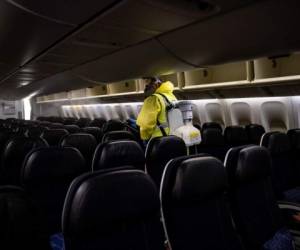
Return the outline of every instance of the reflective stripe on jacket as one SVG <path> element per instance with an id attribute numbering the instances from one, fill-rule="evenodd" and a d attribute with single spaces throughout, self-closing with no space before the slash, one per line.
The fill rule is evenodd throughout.
<path id="1" fill-rule="evenodd" d="M 160 129 L 157 125 L 157 119 L 162 125 L 167 135 L 169 133 L 169 129 L 167 123 L 166 106 L 163 97 L 158 94 L 159 93 L 163 94 L 170 101 L 175 101 L 177 100 L 173 93 L 174 88 L 173 84 L 169 81 L 162 83 L 160 87 L 155 91 L 155 94 L 145 99 L 143 106 L 139 114 L 137 119 L 137 123 L 140 127 L 140 132 L 142 140 L 148 140 L 152 137 L 162 136 L 162 133 Z"/>

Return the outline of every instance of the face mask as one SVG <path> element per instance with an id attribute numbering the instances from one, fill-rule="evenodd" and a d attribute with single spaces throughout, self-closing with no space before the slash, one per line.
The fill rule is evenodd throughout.
<path id="1" fill-rule="evenodd" d="M 144 90 L 144 94 L 145 98 L 146 98 L 150 96 L 155 93 L 156 87 L 155 89 L 155 85 L 151 84 L 147 85 L 146 85 Z"/>

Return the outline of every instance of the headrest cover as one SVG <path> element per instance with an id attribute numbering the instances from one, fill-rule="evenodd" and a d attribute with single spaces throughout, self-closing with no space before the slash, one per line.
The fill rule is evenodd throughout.
<path id="1" fill-rule="evenodd" d="M 53 179 L 58 179 L 61 177 L 79 175 L 85 171 L 85 162 L 82 155 L 77 149 L 69 147 L 65 148 L 59 147 L 51 147 L 47 148 L 42 148 L 31 151 L 27 156 L 24 162 L 22 170 L 21 177 L 23 184 L 33 181 L 34 182 L 36 181 L 41 182 L 44 180 Z"/>
<path id="2" fill-rule="evenodd" d="M 135 170 L 119 170 L 115 171 L 99 171 L 79 177 L 72 183 L 66 198 L 63 214 L 63 231 L 65 235 L 72 234 L 72 237 L 79 235 L 88 235 L 108 231 L 115 226 L 126 225 L 126 223 L 132 223 L 132 221 L 141 220 L 146 217 L 159 213 L 159 197 L 155 186 L 150 177 L 141 171 Z"/>
<path id="3" fill-rule="evenodd" d="M 294 149 L 300 150 L 300 129 L 292 129 L 288 131 L 287 134 L 289 138 L 291 147 Z"/>
<path id="4" fill-rule="evenodd" d="M 239 126 L 229 126 L 225 128 L 224 133 L 225 140 L 228 144 L 233 145 L 237 145 L 235 146 L 246 144 L 248 143 L 248 136 L 245 129 L 243 127 Z"/>
<path id="5" fill-rule="evenodd" d="M 279 132 L 276 133 L 272 133 L 268 136 L 266 133 L 265 137 L 266 136 L 265 142 L 263 142 L 264 146 L 268 148 L 270 150 L 271 154 L 278 154 L 290 152 L 291 148 L 288 136 L 286 134 Z M 268 137 L 268 139 L 266 138 Z M 263 139 L 264 141 L 264 138 Z"/>
<path id="6" fill-rule="evenodd" d="M 270 175 L 271 167 L 271 160 L 270 155 L 267 149 L 259 146 L 253 146 L 242 149 L 239 154 L 236 172 L 236 180 L 240 183 L 251 182 L 258 179 L 262 179 Z"/>
<path id="7" fill-rule="evenodd" d="M 126 165 L 131 165 L 138 169 L 143 170 L 145 165 L 145 160 L 144 153 L 141 147 L 136 141 L 131 141 L 125 140 L 123 141 L 114 141 L 101 144 L 96 149 L 92 165 L 93 171 L 97 170 L 110 168 L 114 168 Z"/>
<path id="8" fill-rule="evenodd" d="M 206 128 L 202 133 L 202 140 L 201 144 L 207 146 L 224 146 L 224 138 L 220 129 L 214 128 Z"/>
<path id="9" fill-rule="evenodd" d="M 105 142 L 121 140 L 136 140 L 136 139 L 133 135 L 133 134 L 127 131 L 113 131 L 106 133 L 103 137 L 102 141 L 103 143 Z"/>
<path id="10" fill-rule="evenodd" d="M 177 169 L 176 178 L 172 193 L 173 193 L 173 198 L 178 201 L 199 201 L 203 200 L 208 199 L 224 192 L 228 185 L 227 180 L 225 169 L 223 165 L 220 161 L 212 157 L 209 156 L 205 157 L 201 157 L 184 160 Z"/>

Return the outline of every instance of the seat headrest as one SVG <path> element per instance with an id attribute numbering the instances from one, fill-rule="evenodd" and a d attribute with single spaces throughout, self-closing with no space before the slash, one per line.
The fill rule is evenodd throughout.
<path id="1" fill-rule="evenodd" d="M 300 150 L 300 129 L 290 129 L 292 130 L 288 130 L 287 134 L 289 138 L 291 147 L 294 149 Z"/>
<path id="2" fill-rule="evenodd" d="M 258 146 L 251 146 L 243 149 L 239 152 L 236 170 L 236 180 L 240 183 L 250 182 L 254 181 L 258 179 L 262 179 L 269 176 L 271 171 L 271 158 L 269 152 L 266 148 Z"/>
<path id="3" fill-rule="evenodd" d="M 77 148 L 96 148 L 97 144 L 97 142 L 94 136 L 90 134 L 80 133 L 76 133 L 74 134 L 70 134 L 65 136 L 62 140 L 61 145 L 64 146 L 69 146 Z"/>
<path id="4" fill-rule="evenodd" d="M 73 125 L 64 125 L 64 129 L 66 129 L 69 133 L 73 134 L 71 133 L 79 133 L 81 130 L 79 126 L 75 125 L 71 124 Z"/>
<path id="5" fill-rule="evenodd" d="M 108 132 L 113 131 L 117 131 L 124 130 L 125 126 L 121 121 L 117 120 L 111 120 L 107 121 L 107 122 L 103 124 L 102 129 L 102 131 L 105 135 Z"/>
<path id="6" fill-rule="evenodd" d="M 65 136 L 69 134 L 69 132 L 67 130 L 63 129 L 48 129 L 50 130 L 46 130 L 42 133 L 41 138 L 45 139 L 48 143 L 48 144 L 52 146 L 54 145 L 58 145 L 61 139 Z"/>
<path id="7" fill-rule="evenodd" d="M 93 126 L 97 127 L 102 128 L 103 124 L 107 122 L 106 121 L 104 118 L 95 118 L 95 119 L 91 121 L 89 125 L 91 127 L 95 127 Z"/>
<path id="8" fill-rule="evenodd" d="M 262 136 L 265 132 L 265 130 L 263 126 L 256 124 L 248 124 L 250 125 L 246 125 L 245 128 L 249 138 L 251 144 L 252 143 L 259 144 Z"/>
<path id="9" fill-rule="evenodd" d="M 207 123 L 203 123 L 202 128 L 202 132 L 205 130 L 209 128 L 212 129 L 210 128 L 219 129 L 222 133 L 222 128 L 220 124 L 216 122 L 205 122 Z"/>
<path id="10" fill-rule="evenodd" d="M 97 141 L 101 139 L 102 137 L 102 133 L 100 128 L 98 127 L 86 127 L 82 129 L 84 132 L 90 134 L 94 136 Z"/>
<path id="11" fill-rule="evenodd" d="M 114 168 L 126 165 L 129 165 L 144 171 L 145 161 L 144 153 L 141 147 L 136 141 L 131 141 L 125 140 L 123 141 L 113 141 L 105 143 L 98 145 L 97 149 L 96 149 L 93 161 L 92 166 L 93 171 L 110 168 Z"/>
<path id="12" fill-rule="evenodd" d="M 224 132 L 225 142 L 229 144 L 235 146 L 243 145 L 248 143 L 248 136 L 245 129 L 241 126 L 229 126 L 225 128 Z"/>
<path id="13" fill-rule="evenodd" d="M 187 150 L 184 141 L 180 138 L 176 136 L 166 136 L 162 137 L 156 137 L 151 139 L 148 144 L 146 150 L 146 160 L 147 164 L 149 163 L 153 163 L 157 164 L 158 163 L 164 165 L 170 160 L 176 157 L 183 156 L 187 154 Z"/>
<path id="14" fill-rule="evenodd" d="M 277 154 L 286 153 L 290 151 L 291 149 L 289 138 L 285 133 L 277 132 L 271 132 L 264 134 L 264 135 L 262 139 L 261 145 L 269 149 L 270 153 L 273 154 Z"/>
<path id="15" fill-rule="evenodd" d="M 227 180 L 225 169 L 223 165 L 220 161 L 215 158 L 208 156 L 192 158 L 182 161 L 177 169 L 176 177 L 172 193 L 174 199 L 181 202 L 184 201 L 188 202 L 191 201 L 199 201 L 204 200 L 224 192 L 228 185 Z"/>
<path id="16" fill-rule="evenodd" d="M 77 176 L 85 171 L 85 161 L 82 155 L 77 149 L 70 147 L 62 148 L 64 147 L 50 147 L 48 148 L 44 148 L 36 149 L 32 151 L 26 156 L 21 173 L 21 180 L 24 185 L 28 183 L 37 182 L 43 182 L 47 180 L 58 180 L 61 178 L 73 176 Z"/>
<path id="17" fill-rule="evenodd" d="M 202 135 L 202 139 L 201 144 L 207 146 L 224 146 L 225 142 L 224 143 L 224 138 L 220 129 L 214 128 L 208 128 L 204 130 L 203 129 Z"/>
<path id="18" fill-rule="evenodd" d="M 25 156 L 28 152 L 34 148 L 47 147 L 48 145 L 46 141 L 44 139 L 40 138 L 29 138 L 22 136 L 18 136 L 20 137 L 14 137 L 8 141 L 7 145 L 5 147 L 3 154 L 3 159 L 5 163 L 9 158 L 15 161 L 17 157 L 18 158 L 22 156 Z"/>
<path id="19" fill-rule="evenodd" d="M 155 186 L 150 177 L 141 171 L 135 170 L 104 170 L 84 175 L 74 180 L 67 195 L 63 211 L 62 222 L 63 231 L 64 235 L 80 236 L 84 235 L 97 234 L 101 232 L 110 231 L 110 228 L 122 225 L 143 219 L 159 212 L 159 197 Z"/>
<path id="20" fill-rule="evenodd" d="M 112 131 L 105 134 L 104 135 L 102 139 L 102 143 L 111 141 L 124 140 L 136 140 L 136 139 L 133 134 L 128 131 Z"/>

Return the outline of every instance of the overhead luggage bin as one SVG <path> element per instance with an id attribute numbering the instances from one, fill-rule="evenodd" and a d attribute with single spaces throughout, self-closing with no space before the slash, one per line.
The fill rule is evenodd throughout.
<path id="1" fill-rule="evenodd" d="M 256 83 L 271 82 L 291 81 L 300 79 L 300 54 L 296 52 L 296 54 L 280 56 L 276 57 L 262 58 L 254 60 L 254 67 L 255 81 Z"/>
<path id="2" fill-rule="evenodd" d="M 248 62 L 236 62 L 238 63 L 233 63 L 215 66 L 204 68 L 206 69 L 200 69 L 184 72 L 184 79 L 185 85 L 184 89 L 205 88 L 210 88 L 220 86 L 236 85 L 247 84 L 249 83 L 248 78 L 248 71 L 247 67 Z"/>
<path id="3" fill-rule="evenodd" d="M 136 79 L 145 76 L 150 76 L 171 74 L 177 71 L 192 69 L 193 67 L 179 60 L 168 52 L 163 46 L 155 40 L 149 40 L 135 46 L 129 47 L 125 49 L 98 59 L 89 63 L 87 63 L 73 70 L 73 73 L 83 78 L 98 82 L 117 82 L 126 79 Z"/>
<path id="4" fill-rule="evenodd" d="M 108 89 L 106 85 L 102 84 L 104 85 L 95 86 L 90 88 L 86 88 L 86 95 L 89 96 L 97 96 L 106 95 L 108 93 Z"/>
<path id="5" fill-rule="evenodd" d="M 137 84 L 135 80 L 127 80 L 129 81 L 124 81 L 113 83 L 109 83 L 108 86 L 108 94 L 111 95 L 118 94 L 122 94 L 136 92 L 136 84 Z"/>

